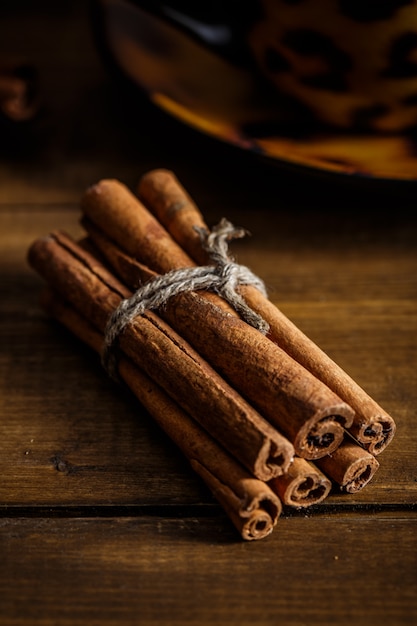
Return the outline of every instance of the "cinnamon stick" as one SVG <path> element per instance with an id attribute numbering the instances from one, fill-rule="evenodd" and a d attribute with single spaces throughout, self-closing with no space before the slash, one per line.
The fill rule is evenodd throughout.
<path id="1" fill-rule="evenodd" d="M 397 426 L 392 417 L 354 381 L 351 377 L 284 315 L 274 304 L 251 285 L 242 285 L 239 290 L 251 308 L 261 315 L 270 325 L 269 338 L 278 345 L 330 388 L 356 412 L 352 425 L 346 426 L 351 434 L 374 455 L 381 453 L 392 440 Z M 201 239 L 195 227 L 208 231 L 208 228 L 201 213 L 194 202 L 172 172 L 165 170 L 155 170 L 144 175 L 139 182 L 138 191 L 140 197 L 147 207 L 169 231 L 173 238 L 190 256 L 196 263 L 204 265 L 208 262 L 207 254 L 201 246 Z"/>
<path id="2" fill-rule="evenodd" d="M 344 491 L 348 493 L 355 493 L 361 490 L 371 481 L 379 467 L 379 463 L 374 455 L 359 446 L 354 442 L 346 438 L 335 452 L 328 456 L 316 461 L 318 467 Z"/>
<path id="3" fill-rule="evenodd" d="M 120 376 L 143 406 L 188 459 L 193 468 L 202 478 L 223 507 L 243 539 L 248 540 L 261 539 L 272 533 L 282 509 L 280 500 L 265 483 L 253 477 L 220 446 L 149 377 L 128 358 L 122 355 L 118 363 Z M 48 289 L 43 294 L 42 303 L 47 312 L 61 323 L 83 342 L 100 354 L 103 346 L 103 335 L 99 332 L 71 306 Z"/>
<path id="4" fill-rule="evenodd" d="M 298 508 L 304 508 L 322 502 L 328 495 L 332 486 L 331 482 L 313 463 L 297 457 L 295 457 L 291 465 L 285 474 L 270 481 L 271 488 L 280 498 L 283 504 Z"/>
<path id="5" fill-rule="evenodd" d="M 353 411 L 347 404 L 277 345 L 240 319 L 207 300 L 204 294 L 189 292 L 171 299 L 165 307 L 171 325 L 188 341 L 265 417 L 292 442 L 298 456 L 309 459 L 318 458 L 336 449 L 343 439 L 344 427 L 349 427 L 353 419 Z M 82 198 L 81 207 L 84 214 L 113 241 L 134 260 L 138 260 L 156 273 L 164 273 L 170 270 L 195 265 L 172 239 L 162 226 L 122 183 L 114 180 L 104 180 L 89 188 Z"/>
<path id="6" fill-rule="evenodd" d="M 145 313 L 126 326 L 119 338 L 120 348 L 179 404 L 252 473 L 258 478 L 267 480 L 287 470 L 295 452 L 288 440 L 279 433 L 229 385 L 222 378 L 190 345 L 154 313 Z M 28 256 L 29 263 L 45 278 L 47 282 L 65 298 L 101 332 L 105 330 L 109 317 L 124 298 L 129 297 L 130 293 L 95 257 L 84 250 L 65 234 L 56 232 L 47 237 L 39 239 L 32 244 Z"/>

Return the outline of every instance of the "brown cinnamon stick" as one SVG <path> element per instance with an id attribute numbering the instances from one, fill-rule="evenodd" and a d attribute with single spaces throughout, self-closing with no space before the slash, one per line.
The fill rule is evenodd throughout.
<path id="1" fill-rule="evenodd" d="M 280 498 L 283 504 L 298 508 L 304 508 L 323 501 L 328 495 L 332 487 L 332 483 L 313 463 L 297 457 L 295 457 L 291 465 L 285 474 L 270 481 L 271 488 Z"/>
<path id="2" fill-rule="evenodd" d="M 195 470 L 206 483 L 225 510 L 244 540 L 254 540 L 263 538 L 271 533 L 276 524 L 282 509 L 280 501 L 273 491 L 263 482 L 253 477 L 220 446 L 150 378 L 128 358 L 122 355 L 118 363 L 119 371 L 122 379 L 163 430 L 181 450 Z M 43 293 L 42 303 L 45 309 L 55 318 L 86 344 L 100 354 L 102 350 L 103 336 L 84 318 L 60 297 L 48 290 Z"/>
<path id="3" fill-rule="evenodd" d="M 251 472 L 258 478 L 267 480 L 287 470 L 292 459 L 294 451 L 288 440 L 279 433 L 208 365 L 195 350 L 154 313 L 145 313 L 126 326 L 119 338 L 120 348 L 178 403 Z M 65 298 L 101 332 L 105 330 L 108 319 L 123 298 L 129 297 L 130 293 L 98 260 L 62 233 L 54 233 L 49 236 L 35 241 L 28 252 L 29 263 Z"/>
<path id="4" fill-rule="evenodd" d="M 375 457 L 369 452 L 359 446 L 354 442 L 346 438 L 335 452 L 328 456 L 316 461 L 319 468 L 333 481 L 338 484 L 341 490 L 350 493 L 355 493 L 361 490 L 371 481 L 379 467 L 379 463 Z"/>
<path id="5" fill-rule="evenodd" d="M 261 315 L 270 325 L 269 337 L 296 360 L 334 391 L 341 398 L 354 409 L 355 415 L 352 425 L 348 427 L 349 432 L 365 447 L 375 455 L 383 451 L 395 435 L 396 425 L 392 417 L 383 409 L 339 366 L 284 315 L 271 301 L 266 298 L 252 285 L 240 286 L 240 291 L 251 308 Z M 190 256 L 196 263 L 204 265 L 208 262 L 207 253 L 202 249 L 200 237 L 195 227 L 205 230 L 208 228 L 199 209 L 172 172 L 165 170 L 155 170 L 144 175 L 139 182 L 138 191 L 140 197 L 147 207 L 169 231 L 174 239 Z"/>
<path id="6" fill-rule="evenodd" d="M 298 456 L 309 459 L 319 458 L 337 448 L 343 438 L 344 428 L 352 423 L 353 411 L 347 404 L 278 346 L 239 318 L 223 310 L 209 301 L 200 293 L 189 292 L 172 298 L 165 307 L 171 324 L 241 393 L 278 429 L 291 440 Z M 158 222 L 122 183 L 112 180 L 105 180 L 89 188 L 83 196 L 81 204 L 83 213 L 110 238 L 118 244 L 133 260 L 137 259 L 157 273 L 194 264 Z"/>

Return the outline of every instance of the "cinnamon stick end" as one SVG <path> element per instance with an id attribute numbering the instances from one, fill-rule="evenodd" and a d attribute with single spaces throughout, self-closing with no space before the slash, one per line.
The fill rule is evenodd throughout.
<path id="1" fill-rule="evenodd" d="M 325 415 L 318 413 L 305 423 L 299 431 L 293 443 L 297 455 L 302 458 L 309 460 L 315 460 L 332 453 L 339 447 L 343 440 L 345 431 L 345 427 L 351 424 L 354 414 L 350 406 L 344 403 L 339 404 L 328 408 Z"/>
<path id="2" fill-rule="evenodd" d="M 368 484 L 375 474 L 379 467 L 379 463 L 373 455 L 353 441 L 346 438 L 337 450 L 332 454 L 318 460 L 317 462 L 321 470 L 335 483 L 339 485 L 341 491 L 349 493 L 355 493 L 359 491 Z"/>
<path id="3" fill-rule="evenodd" d="M 323 501 L 327 497 L 331 490 L 332 484 L 328 477 L 319 470 L 314 464 L 299 457 L 295 457 L 288 471 L 282 476 L 278 477 L 270 482 L 271 489 L 279 496 L 284 505 L 299 508 L 304 508 Z"/>
<path id="4" fill-rule="evenodd" d="M 392 417 L 387 414 L 374 415 L 371 419 L 362 422 L 358 425 L 353 424 L 349 431 L 366 450 L 375 456 L 383 452 L 393 439 L 396 431 L 396 424 Z"/>

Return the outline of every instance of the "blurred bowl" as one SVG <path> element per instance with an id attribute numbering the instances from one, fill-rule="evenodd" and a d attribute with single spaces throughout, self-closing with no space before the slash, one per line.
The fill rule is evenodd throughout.
<path id="1" fill-rule="evenodd" d="M 381 135 L 346 132 L 312 123 L 311 113 L 287 97 L 280 96 L 260 77 L 234 39 L 234 35 L 218 17 L 222 2 L 196 3 L 194 19 L 180 10 L 184 2 L 161 3 L 121 0 L 94 0 L 93 20 L 98 43 L 106 63 L 115 67 L 156 105 L 175 118 L 199 131 L 275 162 L 337 175 L 355 176 L 374 180 L 417 181 L 417 131 Z"/>

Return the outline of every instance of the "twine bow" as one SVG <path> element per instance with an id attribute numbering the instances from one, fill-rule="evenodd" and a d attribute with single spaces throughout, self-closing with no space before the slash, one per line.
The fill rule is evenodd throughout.
<path id="1" fill-rule="evenodd" d="M 240 285 L 253 285 L 266 296 L 266 290 L 263 281 L 247 267 L 236 263 L 228 256 L 228 242 L 233 239 L 240 238 L 248 234 L 245 230 L 234 226 L 224 218 L 210 231 L 197 228 L 203 246 L 213 264 L 172 270 L 163 275 L 155 277 L 143 285 L 129 298 L 122 300 L 109 319 L 105 332 L 102 361 L 105 368 L 113 378 L 117 378 L 117 364 L 114 350 L 119 335 L 127 324 L 147 310 L 153 310 L 163 307 L 171 297 L 187 291 L 205 290 L 215 292 L 226 300 L 242 318 L 246 322 L 264 334 L 268 332 L 269 326 L 265 320 L 249 307 L 237 290 Z"/>

